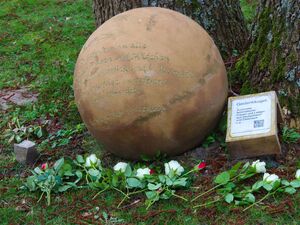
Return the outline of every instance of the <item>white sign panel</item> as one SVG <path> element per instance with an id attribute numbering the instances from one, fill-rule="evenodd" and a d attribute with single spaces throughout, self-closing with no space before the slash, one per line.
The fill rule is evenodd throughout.
<path id="1" fill-rule="evenodd" d="M 233 100 L 232 103 L 231 128 L 231 136 L 236 137 L 266 133 L 270 132 L 271 128 L 271 111 L 272 113 L 271 106 L 272 102 L 271 100 L 271 96 L 267 95 L 263 96 L 255 96 L 247 98 L 237 99 Z"/>

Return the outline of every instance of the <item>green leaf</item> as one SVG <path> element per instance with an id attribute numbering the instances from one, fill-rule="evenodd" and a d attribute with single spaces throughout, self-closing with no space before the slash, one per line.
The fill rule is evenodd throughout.
<path id="1" fill-rule="evenodd" d="M 240 205 L 240 202 L 242 201 L 235 200 L 235 205 L 238 205 L 236 206 Z"/>
<path id="2" fill-rule="evenodd" d="M 242 168 L 242 171 L 246 171 L 250 165 L 250 163 L 248 161 L 247 164 L 246 162 Z"/>
<path id="3" fill-rule="evenodd" d="M 223 195 L 227 194 L 228 193 L 232 192 L 236 185 L 232 182 L 227 183 L 226 186 L 225 184 L 223 188 L 218 188 L 217 192 L 218 192 Z"/>
<path id="4" fill-rule="evenodd" d="M 60 184 L 61 182 L 61 178 L 58 176 L 54 177 L 56 176 L 50 175 L 47 177 L 47 182 L 50 184 L 55 184 L 55 183 L 57 180 Z"/>
<path id="5" fill-rule="evenodd" d="M 92 168 L 88 170 L 89 175 L 93 176 L 94 177 L 98 177 L 100 175 L 100 171 L 95 169 L 92 169 Z"/>
<path id="6" fill-rule="evenodd" d="M 75 173 L 78 178 L 81 179 L 82 177 L 82 172 L 79 170 L 78 169 Z"/>
<path id="7" fill-rule="evenodd" d="M 166 177 L 166 185 L 169 186 L 173 185 L 173 181 L 167 176 Z"/>
<path id="8" fill-rule="evenodd" d="M 220 184 L 224 184 L 228 183 L 230 179 L 230 175 L 228 171 L 224 171 L 226 172 L 223 172 L 216 177 L 215 179 L 215 183 Z"/>
<path id="9" fill-rule="evenodd" d="M 158 194 L 157 195 L 156 191 L 149 191 L 145 193 L 147 197 L 147 198 L 152 200 L 156 198 Z"/>
<path id="10" fill-rule="evenodd" d="M 77 186 L 75 182 L 66 182 L 66 184 L 72 187 L 76 188 Z"/>
<path id="11" fill-rule="evenodd" d="M 102 214 L 103 216 L 103 217 L 105 220 L 106 222 L 108 219 L 108 215 L 104 210 Z"/>
<path id="12" fill-rule="evenodd" d="M 168 199 L 172 197 L 172 195 L 176 192 L 173 190 L 167 190 L 162 194 L 160 195 L 160 199 Z"/>
<path id="13" fill-rule="evenodd" d="M 118 178 L 119 176 L 115 174 L 113 175 L 112 176 L 112 185 L 113 187 L 117 187 L 118 183 Z"/>
<path id="14" fill-rule="evenodd" d="M 85 162 L 83 156 L 81 155 L 77 155 L 76 158 L 77 162 L 81 164 L 83 164 Z"/>
<path id="15" fill-rule="evenodd" d="M 67 185 L 62 185 L 64 186 L 60 186 L 58 189 L 59 192 L 64 192 L 72 187 L 73 186 Z"/>
<path id="16" fill-rule="evenodd" d="M 294 180 L 290 182 L 290 185 L 294 188 L 299 188 L 300 186 L 300 180 Z"/>
<path id="17" fill-rule="evenodd" d="M 132 188 L 134 188 L 141 187 L 142 185 L 141 181 L 139 179 L 135 178 L 127 178 L 126 181 L 127 181 L 127 185 Z"/>
<path id="18" fill-rule="evenodd" d="M 271 184 L 265 183 L 263 184 L 263 188 L 269 192 L 270 191 L 274 188 L 273 187 Z"/>
<path id="19" fill-rule="evenodd" d="M 18 135 L 16 135 L 15 138 L 17 143 L 20 143 L 22 140 L 20 136 Z"/>
<path id="20" fill-rule="evenodd" d="M 102 182 L 101 183 L 96 181 L 97 182 L 92 182 L 88 183 L 89 186 L 94 189 L 99 189 L 103 190 L 109 187 L 108 186 L 106 183 Z"/>
<path id="21" fill-rule="evenodd" d="M 180 179 L 176 179 L 173 183 L 174 186 L 179 186 L 186 187 L 187 183 L 187 178 L 178 178 Z"/>
<path id="22" fill-rule="evenodd" d="M 255 202 L 255 197 L 252 193 L 248 193 L 245 197 L 248 202 L 253 203 Z"/>
<path id="23" fill-rule="evenodd" d="M 69 163 L 65 163 L 65 165 L 64 163 L 61 169 L 61 170 L 68 171 L 72 171 L 72 167 Z"/>
<path id="24" fill-rule="evenodd" d="M 38 167 L 37 166 L 34 170 L 35 173 L 39 175 L 45 173 Z"/>
<path id="25" fill-rule="evenodd" d="M 37 182 L 41 182 L 47 180 L 48 176 L 49 175 L 41 174 L 43 175 L 38 175 L 37 178 L 36 176 Z"/>
<path id="26" fill-rule="evenodd" d="M 234 197 L 232 193 L 228 193 L 225 197 L 225 201 L 228 203 L 231 203 L 234 199 Z"/>
<path id="27" fill-rule="evenodd" d="M 292 187 L 286 187 L 284 191 L 287 193 L 292 195 L 292 194 L 296 193 L 296 189 Z"/>
<path id="28" fill-rule="evenodd" d="M 252 190 L 255 191 L 259 190 L 262 186 L 263 186 L 264 182 L 260 180 L 261 181 L 258 181 L 252 185 Z"/>
<path id="29" fill-rule="evenodd" d="M 62 184 L 62 180 L 61 176 L 55 176 L 55 181 L 58 185 Z M 51 177 L 52 175 L 47 178 L 52 179 L 54 179 Z"/>
<path id="30" fill-rule="evenodd" d="M 236 186 L 233 182 L 229 182 L 225 185 L 224 190 L 226 190 L 227 192 L 231 192 Z"/>
<path id="31" fill-rule="evenodd" d="M 286 180 L 282 180 L 281 183 L 285 186 L 290 186 L 290 182 L 289 182 Z"/>
<path id="32" fill-rule="evenodd" d="M 58 173 L 60 176 L 65 176 L 63 175 L 68 176 L 73 176 L 74 174 L 72 172 L 72 166 L 70 164 L 66 163 L 65 162 L 61 168 Z"/>
<path id="33" fill-rule="evenodd" d="M 36 190 L 36 186 L 35 181 L 34 183 L 35 177 L 33 176 L 29 176 L 31 177 L 28 177 L 25 184 L 29 190 L 30 191 L 35 191 Z"/>
<path id="34" fill-rule="evenodd" d="M 125 170 L 125 173 L 124 173 L 126 177 L 130 177 L 132 174 L 132 170 L 130 165 L 128 163 Z"/>
<path id="35" fill-rule="evenodd" d="M 163 184 L 159 183 L 155 185 L 151 183 L 147 183 L 149 184 L 147 186 L 150 191 L 153 191 L 159 189 L 162 185 Z"/>
<path id="36" fill-rule="evenodd" d="M 159 175 L 158 177 L 160 182 L 163 183 L 167 182 L 166 181 L 166 177 L 163 175 Z"/>
<path id="37" fill-rule="evenodd" d="M 242 162 L 239 162 L 237 163 L 231 168 L 229 172 L 231 177 L 236 176 L 237 175 L 237 171 L 238 171 L 242 164 Z"/>
<path id="38" fill-rule="evenodd" d="M 68 176 L 74 176 L 74 174 L 70 171 L 65 171 L 63 175 L 66 176 L 70 177 Z"/>
<path id="39" fill-rule="evenodd" d="M 70 141 L 69 138 L 61 138 L 63 139 L 59 140 L 58 146 L 60 146 L 67 145 L 69 142 Z"/>
<path id="40" fill-rule="evenodd" d="M 272 189 L 275 189 L 279 187 L 281 183 L 281 181 L 279 180 L 277 180 L 271 184 L 273 187 Z"/>
<path id="41" fill-rule="evenodd" d="M 40 126 L 37 130 L 36 135 L 38 138 L 41 138 L 43 135 L 41 127 Z"/>
<path id="42" fill-rule="evenodd" d="M 54 165 L 53 167 L 55 171 L 59 171 L 63 165 L 64 163 L 64 158 L 60 158 L 62 159 L 57 160 Z"/>
<path id="43" fill-rule="evenodd" d="M 251 167 L 246 170 L 248 171 L 244 171 L 247 173 L 241 174 L 240 173 L 239 180 L 245 180 L 255 175 L 256 174 L 255 169 L 254 171 L 252 167 Z"/>
<path id="44" fill-rule="evenodd" d="M 170 169 L 169 173 L 167 177 L 169 178 L 173 178 L 173 177 L 177 176 L 177 175 L 173 169 Z"/>

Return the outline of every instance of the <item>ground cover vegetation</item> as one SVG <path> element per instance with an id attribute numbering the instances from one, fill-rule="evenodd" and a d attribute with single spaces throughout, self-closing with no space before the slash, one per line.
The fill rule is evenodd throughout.
<path id="1" fill-rule="evenodd" d="M 77 155 L 82 155 L 83 160 L 94 153 L 100 159 L 102 168 L 112 168 L 122 160 L 104 151 L 88 133 L 80 118 L 75 105 L 72 86 L 74 65 L 78 54 L 82 46 L 95 27 L 91 0 L 5 0 L 0 2 L 0 98 L 10 91 L 24 87 L 28 89 L 28 95 L 38 94 L 38 101 L 22 106 L 12 104 L 6 109 L 0 111 L 0 224 L 174 224 L 298 224 L 300 219 L 300 196 L 299 191 L 290 195 L 286 193 L 294 192 L 293 187 L 284 182 L 289 189 L 283 194 L 275 193 L 245 211 L 243 206 L 231 204 L 233 197 L 237 198 L 239 193 L 224 188 L 230 182 L 224 173 L 229 172 L 238 161 L 229 161 L 224 140 L 226 128 L 226 114 L 214 132 L 196 149 L 181 156 L 170 158 L 160 155 L 153 159 L 146 159 L 142 162 L 132 162 L 135 169 L 147 167 L 163 174 L 165 163 L 175 160 L 185 168 L 193 168 L 199 164 L 199 159 L 204 160 L 206 167 L 196 171 L 188 179 L 190 188 L 177 190 L 173 193 L 185 199 L 197 198 L 198 206 L 215 200 L 214 204 L 193 208 L 195 202 L 185 201 L 178 197 L 151 203 L 158 197 L 151 194 L 137 193 L 129 197 L 117 191 L 108 190 L 98 195 L 99 190 L 76 188 L 68 191 L 72 184 L 51 195 L 51 203 L 48 207 L 47 190 L 40 200 L 41 192 L 31 192 L 21 187 L 25 184 L 30 187 L 30 182 L 26 183 L 34 168 L 49 169 L 59 166 L 55 162 L 64 156 L 66 162 L 81 161 Z M 280 136 L 283 146 L 283 155 L 275 160 L 271 158 L 262 158 L 269 173 L 278 175 L 281 180 L 295 181 L 295 172 L 300 166 L 299 135 L 297 131 L 284 126 Z M 36 164 L 28 167 L 17 163 L 14 156 L 12 143 L 17 143 L 27 138 L 37 142 L 41 155 Z M 243 11 L 249 24 L 254 18 L 256 1 L 241 0 Z M 256 186 L 263 189 L 255 196 L 258 200 L 267 195 L 269 186 L 261 183 Z M 260 174 L 246 180 L 244 186 L 253 185 Z M 219 183 L 225 185 L 223 189 L 206 192 Z M 74 177 L 73 183 L 82 176 L 74 171 L 70 171 Z M 96 171 L 90 171 L 90 176 L 95 177 L 99 175 Z M 217 196 L 221 196 L 228 201 L 217 201 Z M 65 166 L 64 171 L 68 176 L 69 167 Z M 152 191 L 160 188 L 153 183 Z M 131 179 L 132 185 L 136 185 L 137 181 Z M 252 201 L 253 197 L 248 195 L 247 200 Z M 259 177 L 266 181 L 269 177 Z M 9 104 L 9 96 L 5 98 Z M 217 180 L 218 174 L 222 175 Z M 91 158 L 92 162 L 98 162 Z"/>

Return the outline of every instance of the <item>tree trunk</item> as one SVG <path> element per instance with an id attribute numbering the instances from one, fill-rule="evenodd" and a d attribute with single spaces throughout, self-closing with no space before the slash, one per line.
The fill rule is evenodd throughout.
<path id="1" fill-rule="evenodd" d="M 241 59 L 237 63 L 232 73 L 232 80 L 242 84 L 241 93 L 244 94 L 262 91 L 276 90 L 282 106 L 286 107 L 295 117 L 299 117 L 300 113 L 300 59 L 299 55 L 300 51 L 300 39 L 299 35 L 300 23 L 300 4 L 299 0 L 262 0 L 259 6 L 256 20 L 253 25 L 252 36 L 253 42 L 249 49 Z"/>
<path id="2" fill-rule="evenodd" d="M 239 54 L 244 52 L 248 47 L 250 43 L 250 37 L 244 17 L 238 0 L 205 0 L 200 1 L 191 1 L 198 3 L 189 4 L 185 4 L 178 10 L 189 16 L 200 24 L 213 38 L 216 44 L 221 52 L 223 57 L 226 58 L 235 54 Z M 186 0 L 181 2 L 187 2 Z"/>
<path id="3" fill-rule="evenodd" d="M 140 0 L 93 0 L 93 8 L 96 21 L 96 26 L 98 27 L 113 16 L 123 12 L 134 8 L 141 7 L 141 4 Z"/>
<path id="4" fill-rule="evenodd" d="M 192 18 L 204 27 L 212 37 L 219 48 L 223 57 L 226 58 L 236 52 L 243 53 L 248 46 L 249 40 L 249 34 L 240 6 L 239 1 L 235 0 L 221 0 L 223 1 L 215 0 L 198 1 L 194 0 L 192 1 L 182 0 L 93 0 L 93 5 L 96 22 L 97 27 L 98 27 L 111 17 L 117 14 L 136 7 L 146 7 L 150 6 L 157 7 L 163 7 L 178 11 Z"/>

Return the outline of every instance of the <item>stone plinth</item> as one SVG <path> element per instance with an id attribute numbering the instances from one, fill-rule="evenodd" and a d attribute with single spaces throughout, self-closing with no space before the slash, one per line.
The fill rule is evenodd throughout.
<path id="1" fill-rule="evenodd" d="M 278 123 L 282 122 L 283 118 L 282 112 L 275 91 L 268 92 L 229 98 L 228 103 L 228 125 L 226 139 L 227 145 L 231 158 L 245 158 L 266 155 L 281 154 L 281 148 L 278 136 Z"/>
<path id="2" fill-rule="evenodd" d="M 39 154 L 36 149 L 36 145 L 34 142 L 27 140 L 25 140 L 18 144 L 14 144 L 14 152 L 16 156 L 16 160 L 21 163 L 26 164 L 34 164 L 37 159 L 39 155 Z"/>
<path id="3" fill-rule="evenodd" d="M 174 155 L 182 153 L 192 148 L 201 142 L 217 123 L 227 98 L 227 78 L 224 64 L 218 50 L 213 41 L 204 29 L 191 19 L 177 12 L 161 8 L 140 8 L 125 12 L 114 17 L 103 24 L 91 35 L 83 47 L 76 63 L 74 83 L 75 99 L 81 116 L 91 134 L 104 145 L 106 149 L 122 157 L 134 159 L 140 158 L 142 155 L 153 156 L 158 152 Z"/>

